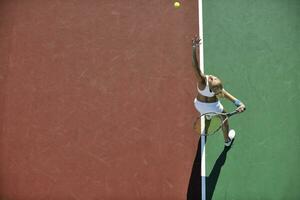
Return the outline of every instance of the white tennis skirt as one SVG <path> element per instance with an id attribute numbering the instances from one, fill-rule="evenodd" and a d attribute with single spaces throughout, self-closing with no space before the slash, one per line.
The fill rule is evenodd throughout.
<path id="1" fill-rule="evenodd" d="M 220 101 L 215 102 L 211 103 L 206 103 L 198 101 L 197 98 L 195 98 L 194 103 L 196 110 L 201 114 L 203 114 L 211 112 L 223 112 L 224 108 Z"/>

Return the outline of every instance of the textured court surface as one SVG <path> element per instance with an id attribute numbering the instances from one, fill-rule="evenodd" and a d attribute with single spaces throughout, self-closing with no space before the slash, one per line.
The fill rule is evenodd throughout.
<path id="1" fill-rule="evenodd" d="M 209 138 L 206 145 L 207 173 L 213 172 L 210 181 L 215 187 L 213 199 L 220 200 L 270 200 L 295 200 L 300 198 L 299 168 L 300 164 L 300 142 L 298 113 L 300 104 L 299 66 L 300 62 L 300 28 L 299 24 L 300 16 L 300 1 L 295 0 L 281 1 L 277 0 L 245 1 L 204 1 L 205 69 L 207 73 L 217 74 L 223 79 L 227 90 L 244 101 L 247 106 L 247 111 L 239 117 L 233 117 L 231 121 L 232 127 L 236 129 L 237 138 L 232 148 L 226 153 L 221 154 L 222 150 L 222 137 Z M 228 109 L 233 109 L 232 104 L 226 104 Z"/>
<path id="2" fill-rule="evenodd" d="M 193 163 L 197 148 L 198 136 L 193 133 L 192 126 L 196 113 L 193 107 L 193 100 L 195 93 L 195 81 L 191 65 L 191 39 L 198 30 L 197 1 L 185 1 L 180 9 L 174 10 L 172 1 L 147 0 L 113 1 L 108 0 L 68 1 L 3 0 L 0 4 L 0 135 L 0 199 L 11 200 L 127 200 L 185 200 Z M 248 108 L 247 113 L 232 120 L 232 125 L 239 134 L 231 150 L 222 153 L 222 137 L 211 137 L 207 143 L 207 172 L 212 171 L 209 190 L 216 200 L 291 199 L 299 199 L 299 138 L 299 126 L 296 113 L 299 106 L 299 84 L 295 81 L 299 76 L 299 25 L 299 1 L 288 0 L 284 3 L 278 0 L 248 1 L 214 1 L 204 1 L 205 68 L 207 73 L 215 73 L 224 79 L 226 88 L 246 103 Z"/>
<path id="3" fill-rule="evenodd" d="M 50 1 L 25 1 L 9 0 L 0 2 L 0 15 L 1 107 L 0 111 L 1 121 L 1 172 L 0 198 L 10 200 L 40 200 L 44 199 L 65 200 L 69 199 L 98 200 L 185 199 L 188 184 L 197 144 L 197 135 L 193 133 L 192 122 L 196 115 L 193 105 L 195 87 L 191 65 L 191 39 L 197 31 L 197 2 L 188 2 L 179 10 L 174 9 L 172 1 L 148 0 L 113 1 L 109 0 L 67 1 L 58 0 Z"/>

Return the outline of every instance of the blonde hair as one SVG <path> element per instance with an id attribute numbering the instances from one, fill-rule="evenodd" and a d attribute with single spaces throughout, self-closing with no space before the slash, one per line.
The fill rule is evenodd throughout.
<path id="1" fill-rule="evenodd" d="M 223 93 L 224 90 L 222 88 L 221 92 L 216 95 L 217 98 L 224 98 L 224 91 Z"/>
<path id="2" fill-rule="evenodd" d="M 214 77 L 217 78 L 217 79 L 218 80 L 213 83 L 211 83 L 210 88 L 210 90 L 214 92 L 214 94 L 216 89 L 220 90 L 220 92 L 217 92 L 219 93 L 214 95 L 218 98 L 224 98 L 224 90 L 222 82 L 218 77 Z"/>
<path id="3" fill-rule="evenodd" d="M 224 98 L 224 96 L 223 89 L 224 91 L 222 82 L 219 78 L 219 82 L 213 86 L 216 88 L 216 87 L 222 90 L 217 94 L 216 95 L 217 98 Z"/>

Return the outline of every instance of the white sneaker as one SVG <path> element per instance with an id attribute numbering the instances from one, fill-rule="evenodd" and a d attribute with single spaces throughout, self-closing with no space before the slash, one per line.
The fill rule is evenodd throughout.
<path id="1" fill-rule="evenodd" d="M 232 129 L 231 129 L 228 134 L 228 138 L 229 136 L 230 140 L 226 141 L 224 145 L 228 147 L 229 146 L 231 145 L 233 140 L 235 136 L 235 131 Z"/>

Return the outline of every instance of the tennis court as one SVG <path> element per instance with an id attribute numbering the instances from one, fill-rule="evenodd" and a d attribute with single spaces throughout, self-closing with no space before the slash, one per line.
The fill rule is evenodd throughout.
<path id="1" fill-rule="evenodd" d="M 203 1 L 205 54 L 205 73 L 218 74 L 224 81 L 225 87 L 244 101 L 247 107 L 247 111 L 238 117 L 231 119 L 231 126 L 237 131 L 237 137 L 233 146 L 228 152 L 222 154 L 222 137 L 208 138 L 206 147 L 207 173 L 213 187 L 216 183 L 212 199 L 247 199 L 251 200 L 258 199 L 299 199 L 300 195 L 299 191 L 300 185 L 299 179 L 300 151 L 300 145 L 299 124 L 297 114 L 300 103 L 300 85 L 298 81 L 300 74 L 298 68 L 300 61 L 300 41 L 299 37 L 300 1 L 271 1 L 258 1 Z M 232 103 L 226 103 L 228 110 L 233 109 Z"/>
<path id="2" fill-rule="evenodd" d="M 198 143 L 199 137 L 193 130 L 193 123 L 198 114 L 192 104 L 196 93 L 196 83 L 191 65 L 191 40 L 198 31 L 198 1 L 182 0 L 180 8 L 174 8 L 174 0 L 137 0 L 37 1 L 2 0 L 0 6 L 0 200 L 181 200 L 186 199 L 192 172 L 193 177 L 190 200 L 201 199 L 201 175 L 200 162 L 194 163 L 195 156 L 199 153 Z M 299 188 L 300 142 L 298 115 L 300 96 L 299 72 L 300 58 L 299 20 L 300 0 L 281 0 L 231 0 L 225 1 L 203 0 L 203 21 L 205 73 L 218 75 L 223 81 L 225 88 L 244 102 L 248 108 L 246 112 L 229 120 L 231 125 L 237 133 L 233 146 L 227 151 L 223 151 L 223 138 L 220 134 L 209 137 L 205 145 L 206 181 L 206 199 L 223 200 L 295 200 L 300 198 Z M 229 112 L 234 108 L 231 103 L 223 102 Z"/>

